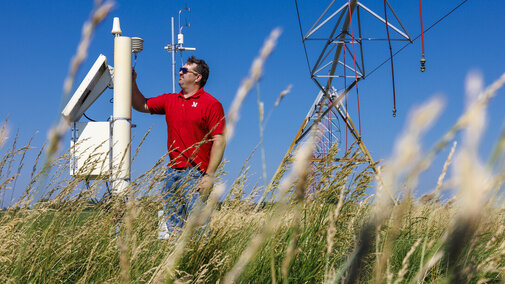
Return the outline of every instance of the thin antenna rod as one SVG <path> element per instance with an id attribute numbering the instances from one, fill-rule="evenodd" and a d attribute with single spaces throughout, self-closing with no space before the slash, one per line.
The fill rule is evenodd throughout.
<path id="1" fill-rule="evenodd" d="M 174 17 L 171 17 L 171 43 L 164 47 L 164 49 L 171 53 L 172 61 L 172 92 L 174 93 L 176 92 L 175 88 L 176 74 L 175 65 L 176 67 L 175 53 L 180 51 L 181 55 L 181 61 L 182 59 L 182 51 L 195 51 L 197 48 L 187 47 L 183 47 L 184 41 L 184 36 L 182 33 L 182 28 L 186 27 L 190 27 L 190 23 L 181 27 L 180 24 L 180 18 L 182 11 L 186 11 L 190 12 L 190 8 L 184 8 L 179 11 L 179 29 L 178 27 L 179 32 L 177 36 L 177 44 L 175 41 L 175 34 Z"/>
<path id="2" fill-rule="evenodd" d="M 172 48 L 170 52 L 171 52 L 172 62 L 172 93 L 175 93 L 175 64 L 176 66 L 175 59 L 175 51 L 174 32 L 174 17 L 171 17 L 171 46 Z"/>

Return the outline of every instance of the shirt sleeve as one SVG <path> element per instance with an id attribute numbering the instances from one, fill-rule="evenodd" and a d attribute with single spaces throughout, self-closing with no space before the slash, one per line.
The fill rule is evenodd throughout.
<path id="1" fill-rule="evenodd" d="M 217 102 L 213 104 L 212 104 L 209 109 L 208 120 L 208 127 L 211 136 L 220 135 L 218 134 L 223 134 L 226 126 L 224 111 L 222 106 L 221 103 Z"/>
<path id="2" fill-rule="evenodd" d="M 166 96 L 168 96 L 168 94 L 164 94 L 159 96 L 147 99 L 146 103 L 151 114 L 165 114 L 165 108 Z"/>

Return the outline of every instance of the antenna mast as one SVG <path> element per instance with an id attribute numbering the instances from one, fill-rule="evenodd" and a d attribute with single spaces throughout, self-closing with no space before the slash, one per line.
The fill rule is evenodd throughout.
<path id="1" fill-rule="evenodd" d="M 164 49 L 171 53 L 172 63 L 172 92 L 175 93 L 175 64 L 176 66 L 175 59 L 175 53 L 178 52 L 188 51 L 196 51 L 196 48 L 190 47 L 183 47 L 184 41 L 184 36 L 181 30 L 185 27 L 190 27 L 189 23 L 185 25 L 181 26 L 180 20 L 182 11 L 190 12 L 190 8 L 184 8 L 178 11 L 179 20 L 179 27 L 177 37 L 177 43 L 174 42 L 174 17 L 171 17 L 171 43 L 164 47 Z"/>

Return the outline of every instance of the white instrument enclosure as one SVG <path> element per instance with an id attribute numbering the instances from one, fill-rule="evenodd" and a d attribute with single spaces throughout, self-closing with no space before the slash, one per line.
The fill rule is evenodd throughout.
<path id="1" fill-rule="evenodd" d="M 111 126 L 110 122 L 74 122 L 72 125 L 72 137 L 70 147 L 70 175 L 85 177 L 88 179 L 105 179 L 110 176 L 111 168 Z"/>

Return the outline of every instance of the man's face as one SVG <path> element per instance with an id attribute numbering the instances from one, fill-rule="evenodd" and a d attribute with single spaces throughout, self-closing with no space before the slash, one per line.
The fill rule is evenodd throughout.
<path id="1" fill-rule="evenodd" d="M 184 75 L 183 71 L 179 71 L 179 84 L 181 88 L 189 87 L 195 85 L 199 85 L 199 81 L 201 76 L 194 69 L 198 66 L 194 63 L 187 63 L 181 68 L 185 68 L 188 70 Z"/>

